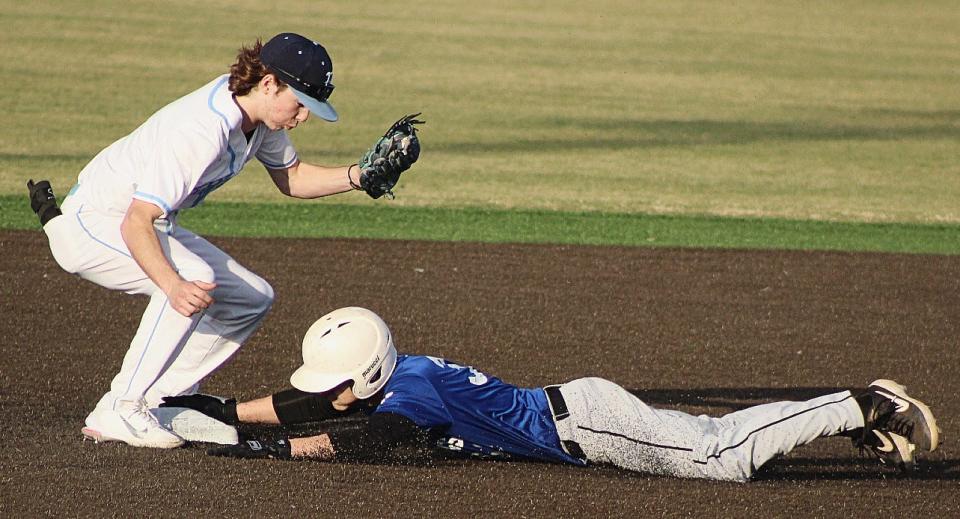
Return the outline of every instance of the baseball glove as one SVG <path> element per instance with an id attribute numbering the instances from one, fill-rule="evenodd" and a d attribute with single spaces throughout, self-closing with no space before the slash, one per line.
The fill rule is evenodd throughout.
<path id="1" fill-rule="evenodd" d="M 417 113 L 403 117 L 394 123 L 361 158 L 358 164 L 360 169 L 359 186 L 350 181 L 354 189 L 362 190 L 375 200 L 386 194 L 389 199 L 395 198 L 392 190 L 398 181 L 401 174 L 408 169 L 419 158 L 420 148 L 416 125 L 425 123 L 416 119 L 421 113 Z"/>

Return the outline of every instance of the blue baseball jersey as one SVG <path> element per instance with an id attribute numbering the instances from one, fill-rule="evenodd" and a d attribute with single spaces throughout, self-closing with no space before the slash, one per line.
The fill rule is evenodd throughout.
<path id="1" fill-rule="evenodd" d="M 373 413 L 392 413 L 404 416 L 423 428 L 430 430 L 440 438 L 440 448 L 483 457 L 533 459 L 584 465 L 582 461 L 567 454 L 562 448 L 543 388 L 519 388 L 482 373 L 469 366 L 462 366 L 439 358 L 427 356 L 401 355 L 398 359 L 395 371 L 386 385 L 382 402 L 374 409 Z"/>

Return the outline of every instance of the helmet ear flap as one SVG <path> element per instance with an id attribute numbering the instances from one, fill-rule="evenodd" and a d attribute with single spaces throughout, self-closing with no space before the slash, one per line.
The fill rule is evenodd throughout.
<path id="1" fill-rule="evenodd" d="M 369 371 L 364 375 L 362 372 L 360 378 L 355 380 L 353 388 L 354 394 L 360 399 L 365 399 L 370 397 L 377 393 L 387 382 L 392 374 L 396 364 L 397 354 L 396 350 L 393 344 L 392 337 L 387 330 L 385 347 L 378 351 L 369 367 Z"/>

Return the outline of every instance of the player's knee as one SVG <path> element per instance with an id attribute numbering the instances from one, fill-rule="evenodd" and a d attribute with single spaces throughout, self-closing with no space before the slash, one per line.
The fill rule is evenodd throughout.
<path id="1" fill-rule="evenodd" d="M 178 272 L 182 278 L 188 281 L 198 281 L 208 283 L 216 283 L 216 277 L 213 269 L 205 264 L 198 264 L 180 268 Z"/>
<path id="2" fill-rule="evenodd" d="M 216 301 L 211 310 L 211 315 L 224 322 L 249 323 L 257 322 L 266 316 L 273 304 L 275 297 L 274 289 L 267 281 L 255 275 L 247 275 L 241 278 L 228 274 L 218 284 L 218 293 L 214 296 Z"/>
<path id="3" fill-rule="evenodd" d="M 730 482 L 739 483 L 744 483 L 750 481 L 752 473 L 752 470 L 749 464 L 739 463 L 732 463 L 725 466 L 719 471 L 714 479 Z"/>
<path id="4" fill-rule="evenodd" d="M 259 306 L 262 310 L 261 313 L 265 314 L 272 306 L 275 299 L 275 293 L 273 288 L 269 283 L 262 279 L 262 286 L 258 288 L 257 292 L 260 294 L 259 301 Z"/>
<path id="5" fill-rule="evenodd" d="M 749 461 L 732 456 L 723 456 L 716 460 L 716 464 L 710 467 L 712 469 L 709 474 L 710 478 L 715 480 L 739 483 L 744 483 L 750 481 L 753 471 L 752 465 Z"/>
<path id="6" fill-rule="evenodd" d="M 275 295 L 273 287 L 265 280 L 257 276 L 255 279 L 248 281 L 248 288 L 245 290 L 244 299 L 248 305 L 250 312 L 253 316 L 260 317 L 264 316 L 270 309 L 275 299 Z"/>

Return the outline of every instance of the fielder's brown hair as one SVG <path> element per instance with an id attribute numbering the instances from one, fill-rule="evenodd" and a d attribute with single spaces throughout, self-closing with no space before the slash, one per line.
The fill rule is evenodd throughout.
<path id="1" fill-rule="evenodd" d="M 261 39 L 257 39 L 256 43 L 249 47 L 245 45 L 241 46 L 237 55 L 236 62 L 230 67 L 229 90 L 238 96 L 244 96 L 257 86 L 261 79 L 268 74 L 274 73 L 259 60 L 262 47 Z M 282 80 L 276 79 L 281 91 L 287 86 Z"/>

